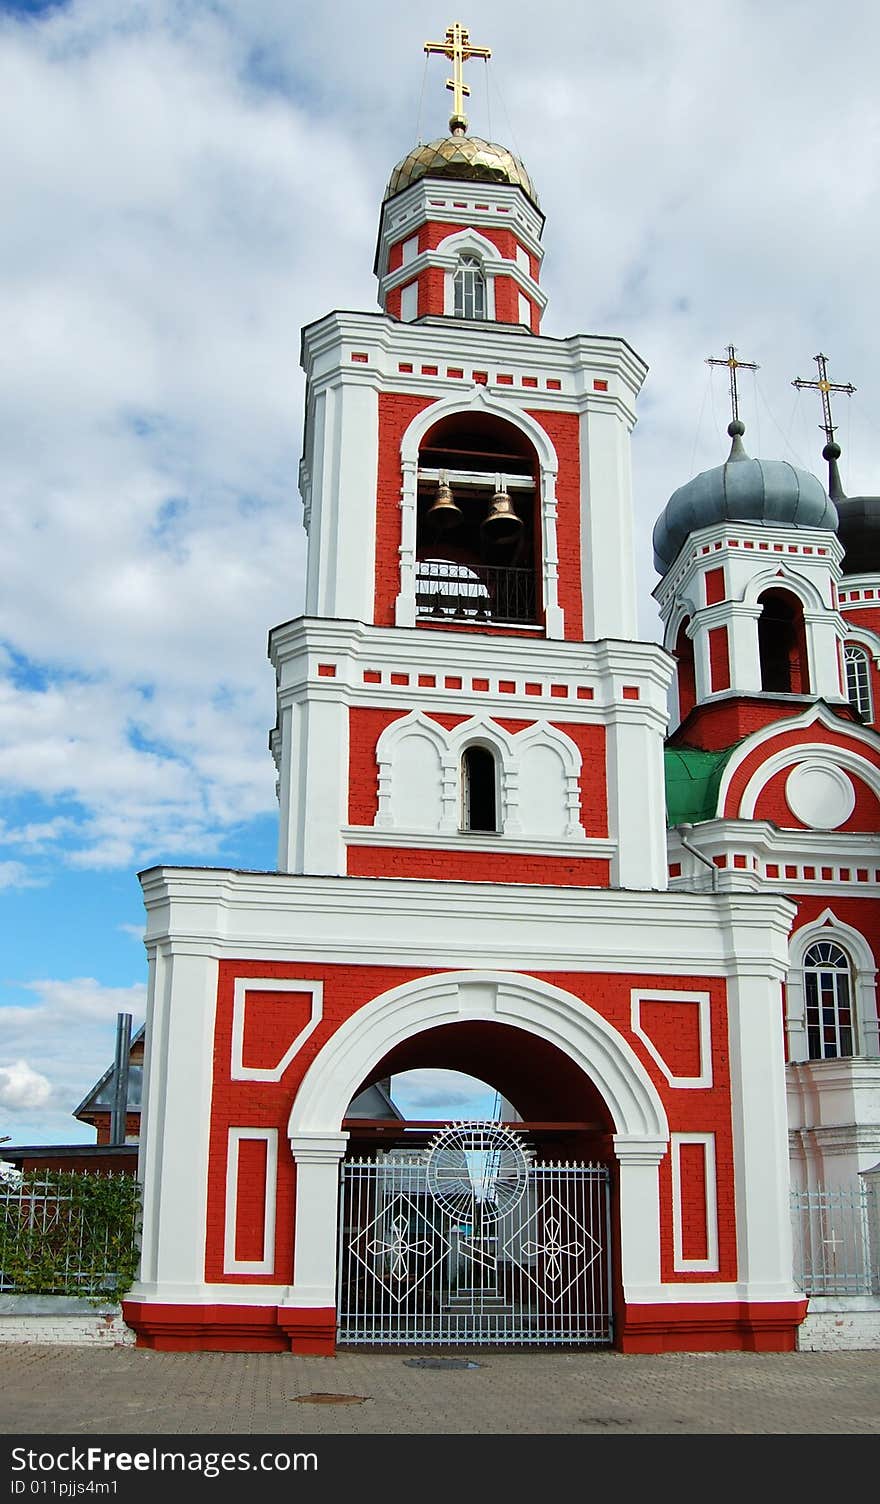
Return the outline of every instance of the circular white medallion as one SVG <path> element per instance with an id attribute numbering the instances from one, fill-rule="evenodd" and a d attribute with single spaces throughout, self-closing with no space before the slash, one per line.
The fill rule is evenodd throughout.
<path id="1" fill-rule="evenodd" d="M 448 1216 L 471 1225 L 496 1222 L 512 1211 L 524 1195 L 528 1177 L 528 1160 L 518 1136 L 494 1121 L 475 1121 L 453 1124 L 441 1131 L 430 1147 L 426 1169 L 427 1188 Z"/>
<path id="2" fill-rule="evenodd" d="M 843 823 L 853 811 L 856 797 L 853 785 L 847 774 L 838 767 L 822 762 L 801 762 L 788 775 L 785 786 L 785 799 L 792 813 L 805 825 L 821 829 L 835 829 Z"/>

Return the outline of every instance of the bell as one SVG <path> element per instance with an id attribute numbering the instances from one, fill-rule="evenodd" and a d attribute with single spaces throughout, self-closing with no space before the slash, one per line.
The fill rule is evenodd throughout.
<path id="1" fill-rule="evenodd" d="M 503 542 L 515 537 L 523 525 L 522 520 L 515 511 L 510 496 L 506 491 L 498 490 L 493 496 L 491 505 L 480 527 L 491 542 Z"/>
<path id="2" fill-rule="evenodd" d="M 447 531 L 461 522 L 463 514 L 455 502 L 451 488 L 442 480 L 438 485 L 436 498 L 425 515 L 426 522 L 437 532 Z"/>

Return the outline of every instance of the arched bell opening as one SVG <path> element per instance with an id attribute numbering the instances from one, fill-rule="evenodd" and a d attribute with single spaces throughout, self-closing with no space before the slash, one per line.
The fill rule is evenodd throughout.
<path id="1" fill-rule="evenodd" d="M 802 602 L 790 592 L 782 589 L 770 589 L 761 594 L 758 601 L 762 608 L 758 623 L 758 640 L 762 690 L 766 692 L 805 694 L 811 692 L 805 627 Z"/>
<path id="2" fill-rule="evenodd" d="M 473 623 L 536 623 L 540 606 L 537 580 L 540 566 L 539 462 L 535 450 L 521 430 L 492 413 L 467 411 L 447 415 L 426 432 L 419 446 L 418 465 L 416 561 L 417 610 L 420 617 Z"/>

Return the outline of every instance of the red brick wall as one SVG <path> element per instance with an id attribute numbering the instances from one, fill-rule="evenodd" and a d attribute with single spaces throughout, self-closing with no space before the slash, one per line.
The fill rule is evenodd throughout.
<path id="1" fill-rule="evenodd" d="M 707 606 L 722 602 L 725 598 L 725 574 L 723 565 L 707 570 L 705 577 L 705 593 Z"/>
<path id="2" fill-rule="evenodd" d="M 583 614 L 581 590 L 580 511 L 580 426 L 577 414 L 537 411 L 528 414 L 544 428 L 555 448 L 559 463 L 556 491 L 557 497 L 557 541 L 559 561 L 559 602 L 565 613 L 565 639 L 571 641 L 583 641 Z"/>
<path id="3" fill-rule="evenodd" d="M 875 767 L 880 767 L 880 752 L 848 741 L 844 734 L 830 730 L 817 722 L 805 729 L 800 728 L 788 731 L 782 731 L 753 750 L 743 761 L 731 778 L 723 813 L 728 818 L 737 818 L 743 793 L 752 776 L 764 762 L 775 754 L 790 748 L 795 753 L 806 742 L 822 744 L 830 747 L 847 746 L 856 751 Z M 792 763 L 798 759 L 793 754 Z"/>
<path id="4" fill-rule="evenodd" d="M 379 738 L 388 725 L 408 714 L 413 707 L 398 710 L 352 707 L 349 713 L 349 791 L 348 820 L 351 825 L 372 826 L 378 807 L 378 779 L 377 745 Z M 582 820 L 588 836 L 603 838 L 608 836 L 606 756 L 605 727 L 561 722 L 552 723 L 573 741 L 580 751 L 582 762 L 580 786 Z M 425 713 L 448 731 L 470 718 L 473 710 L 457 713 L 442 713 L 426 709 Z M 533 723 L 527 720 L 496 717 L 497 723 L 513 735 Z M 579 858 L 578 870 L 585 870 Z M 592 887 L 594 879 L 585 879 Z M 601 863 L 603 867 L 607 874 L 607 863 Z M 530 880 L 519 877 L 516 881 Z"/>
<path id="5" fill-rule="evenodd" d="M 415 417 L 436 399 L 380 391 L 378 417 L 379 431 L 378 480 L 376 530 L 376 593 L 374 621 L 376 625 L 387 626 L 394 624 L 394 605 L 399 589 L 400 497 L 402 479 L 400 449 L 403 434 Z"/>
<path id="6" fill-rule="evenodd" d="M 346 1018 L 374 997 L 426 973 L 426 969 L 386 966 L 323 966 L 300 962 L 230 961 L 220 962 L 214 1049 L 214 1085 L 211 1113 L 205 1276 L 208 1282 L 288 1284 L 292 1278 L 295 1189 L 295 1169 L 287 1142 L 287 1123 L 299 1084 L 320 1049 Z M 674 1274 L 672 1267 L 672 1185 L 670 1157 L 667 1153 L 660 1165 L 662 1254 L 662 1279 L 684 1282 L 703 1279 L 725 1281 L 736 1279 L 735 1226 L 725 983 L 717 978 L 545 972 L 538 977 L 582 999 L 621 1034 L 644 1066 L 665 1105 L 671 1131 L 714 1133 L 716 1142 L 720 1267 L 717 1274 Z M 234 980 L 243 976 L 277 977 L 282 992 L 284 978 L 323 980 L 325 1016 L 277 1083 L 233 1082 L 229 1078 Z M 278 1186 L 274 1273 L 270 1275 L 223 1275 L 227 1143 L 229 1127 L 279 1129 Z M 631 1031 L 631 988 L 706 991 L 711 998 L 713 1086 L 705 1089 L 674 1090 L 641 1040 Z M 696 1225 L 702 1216 L 694 1183 L 689 1184 L 685 1209 L 688 1227 Z M 442 1039 L 447 1030 L 434 1032 L 434 1053 L 420 1063 L 443 1066 Z M 290 1040 L 278 1037 L 278 1058 Z M 249 1195 L 246 1175 L 242 1194 Z M 251 1191 L 258 1201 L 258 1183 Z"/>
<path id="7" fill-rule="evenodd" d="M 449 881 L 504 883 L 536 883 L 565 886 L 608 887 L 610 880 L 610 863 L 604 859 L 584 857 L 567 858 L 534 856 L 498 851 L 484 852 L 450 848 L 420 849 L 393 847 L 349 846 L 347 854 L 347 871 L 350 876 L 416 878 Z"/>
<path id="8" fill-rule="evenodd" d="M 711 689 L 714 693 L 730 688 L 730 676 L 728 635 L 726 625 L 709 629 L 708 633 Z"/>
<path id="9" fill-rule="evenodd" d="M 772 777 L 762 791 L 756 804 L 754 818 L 771 820 L 782 828 L 809 829 L 790 810 L 785 797 L 785 784 L 797 759 L 793 759 L 792 765 L 783 769 Z M 860 778 L 848 773 L 856 793 L 856 801 L 852 815 L 836 829 L 844 831 L 875 833 L 880 831 L 880 803 L 872 790 Z"/>
<path id="10" fill-rule="evenodd" d="M 803 713 L 803 705 L 758 696 L 752 697 L 736 697 L 717 703 L 701 704 L 691 712 L 670 739 L 671 745 L 687 745 L 709 750 L 718 750 L 731 746 L 738 740 L 777 721 L 782 721 Z M 829 707 L 841 718 L 842 728 L 855 720 L 844 707 Z"/>

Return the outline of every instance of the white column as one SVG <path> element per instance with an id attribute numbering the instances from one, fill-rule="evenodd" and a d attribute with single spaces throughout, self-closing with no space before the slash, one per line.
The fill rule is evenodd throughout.
<path id="1" fill-rule="evenodd" d="M 345 847 L 341 832 L 348 820 L 349 718 L 345 703 L 328 698 L 312 698 L 296 706 L 294 717 L 297 727 L 295 759 L 291 777 L 291 823 L 293 859 L 292 871 L 312 875 L 344 875 L 346 868 Z"/>
<path id="2" fill-rule="evenodd" d="M 779 978 L 758 974 L 754 965 L 733 975 L 728 982 L 727 997 L 735 1187 L 738 1280 L 746 1299 L 793 1299 L 792 1244 L 789 1199 L 790 1184 L 781 991 Z M 732 936 L 731 949 L 734 955 L 738 947 Z"/>
<path id="3" fill-rule="evenodd" d="M 400 508 L 401 512 L 401 541 L 399 550 L 400 572 L 400 585 L 395 607 L 395 625 L 401 627 L 413 627 L 416 620 L 416 583 L 415 572 L 417 529 L 417 461 L 407 459 L 403 464 L 403 473 Z"/>
<path id="4" fill-rule="evenodd" d="M 612 865 L 612 885 L 623 888 L 666 890 L 668 879 L 665 816 L 665 792 L 662 737 L 638 717 L 638 710 L 620 708 L 609 721 L 606 732 L 606 758 L 608 801 L 609 834 L 618 846 Z"/>
<path id="5" fill-rule="evenodd" d="M 140 1280 L 128 1296 L 135 1301 L 147 1294 L 175 1300 L 199 1299 L 205 1283 L 206 1216 L 210 1118 L 213 1077 L 213 1050 L 217 984 L 217 962 L 208 956 L 172 954 L 166 951 L 155 963 L 155 989 L 148 1005 L 150 1108 L 140 1159 L 144 1174 L 144 1207 Z"/>
<path id="6" fill-rule="evenodd" d="M 839 645 L 846 632 L 841 618 L 837 613 L 824 610 L 803 610 L 810 677 L 810 693 L 827 699 L 836 700 L 845 695 L 845 689 L 841 689 L 839 670 Z"/>
<path id="7" fill-rule="evenodd" d="M 638 639 L 629 425 L 622 414 L 608 406 L 600 410 L 587 410 L 580 417 L 581 517 L 581 574 L 585 641 L 607 638 L 630 640 Z"/>
<path id="8" fill-rule="evenodd" d="M 302 1307 L 322 1308 L 335 1307 L 338 1230 L 339 1167 L 349 1137 L 347 1133 L 333 1134 L 300 1134 L 290 1138 L 291 1149 L 296 1163 L 296 1196 L 294 1266 L 294 1283 L 288 1298 L 290 1303 Z"/>
<path id="9" fill-rule="evenodd" d="M 640 1136 L 614 1135 L 613 1143 L 619 1166 L 620 1253 L 621 1273 L 624 1298 L 628 1303 L 651 1303 L 657 1300 L 661 1284 L 661 1260 L 659 1166 L 668 1146 L 664 1139 Z"/>
<path id="10" fill-rule="evenodd" d="M 543 470 L 541 478 L 542 491 L 543 579 L 545 628 L 547 638 L 559 640 L 564 639 L 564 614 L 558 600 L 558 549 L 557 524 L 556 474 L 549 470 Z"/>
<path id="11" fill-rule="evenodd" d="M 731 605 L 728 623 L 728 640 L 731 688 L 742 694 L 757 693 L 761 691 L 761 673 L 758 640 L 758 619 L 761 613 L 760 608 L 737 603 Z"/>

